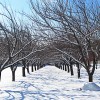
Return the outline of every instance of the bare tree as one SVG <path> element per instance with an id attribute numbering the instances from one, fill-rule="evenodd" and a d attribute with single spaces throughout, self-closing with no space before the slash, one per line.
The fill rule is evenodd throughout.
<path id="1" fill-rule="evenodd" d="M 37 47 L 37 38 L 35 38 L 34 33 L 32 33 L 30 29 L 25 23 L 23 24 L 17 20 L 16 19 L 12 10 L 10 11 L 6 6 L 1 3 L 0 2 L 0 7 L 1 5 L 6 12 L 2 13 L 0 13 L 1 17 L 2 15 L 4 19 L 4 21 L 0 22 L 0 46 L 1 44 L 0 50 L 2 55 L 0 57 L 1 58 L 3 59 L 0 59 L 1 64 L 0 67 L 0 80 L 1 78 L 1 74 L 2 70 L 4 70 L 6 68 L 10 67 L 12 72 L 12 80 L 15 81 L 15 72 L 19 62 L 24 61 L 22 60 L 26 59 L 36 52 L 39 51 L 43 50 L 38 48 Z M 26 70 L 23 70 L 23 74 L 25 71 Z M 26 69 L 26 66 L 25 67 Z"/>
<path id="2" fill-rule="evenodd" d="M 32 7 L 33 12 L 35 12 L 38 17 L 30 16 L 30 19 L 35 22 L 39 26 L 41 30 L 45 30 L 45 32 L 48 36 L 48 32 L 50 31 L 56 35 L 57 37 L 62 36 L 63 40 L 68 44 L 73 45 L 69 48 L 71 52 L 67 52 L 66 50 L 60 49 L 55 47 L 55 49 L 59 51 L 81 65 L 85 68 L 88 74 L 89 78 L 89 82 L 92 82 L 93 80 L 93 76 L 95 69 L 96 65 L 96 61 L 98 57 L 97 49 L 98 45 L 96 45 L 94 46 L 95 41 L 95 37 L 97 40 L 98 35 L 96 34 L 100 32 L 100 25 L 99 10 L 99 6 L 94 4 L 97 4 L 91 0 L 91 2 L 89 6 L 87 6 L 87 4 L 85 1 L 75 0 L 71 3 L 67 0 L 55 0 L 55 2 L 50 3 L 41 0 L 35 4 L 30 0 L 30 3 Z M 74 54 L 75 49 L 78 51 L 79 57 L 76 57 Z M 74 46 L 74 51 L 73 49 Z"/>

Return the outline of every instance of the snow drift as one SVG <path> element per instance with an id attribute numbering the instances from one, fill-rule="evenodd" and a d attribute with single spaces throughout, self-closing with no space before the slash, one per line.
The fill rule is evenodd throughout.
<path id="1" fill-rule="evenodd" d="M 86 90 L 95 91 L 100 91 L 100 87 L 93 82 L 91 82 L 84 84 L 84 86 L 82 88 L 82 90 Z"/>

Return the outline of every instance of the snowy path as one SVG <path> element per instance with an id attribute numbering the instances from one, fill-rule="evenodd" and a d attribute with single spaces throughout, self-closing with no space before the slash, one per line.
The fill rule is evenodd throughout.
<path id="1" fill-rule="evenodd" d="M 35 72 L 31 73 L 31 75 L 27 75 L 27 77 L 23 78 L 19 75 L 18 74 L 16 82 L 9 82 L 3 83 L 5 82 L 0 82 L 0 100 L 86 100 L 100 100 L 100 91 L 81 91 L 79 90 L 87 80 L 86 76 L 82 79 L 77 79 L 77 76 L 70 76 L 70 74 L 57 68 L 53 66 L 47 66 Z M 97 79 L 96 81 L 99 86 L 100 84 L 98 80 Z M 20 70 L 15 73 L 20 72 L 22 71 L 19 69 L 17 70 Z M 87 73 L 81 73 L 85 75 Z"/>

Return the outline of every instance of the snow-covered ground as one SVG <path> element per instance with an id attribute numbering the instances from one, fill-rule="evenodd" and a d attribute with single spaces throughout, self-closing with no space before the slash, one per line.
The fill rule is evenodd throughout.
<path id="1" fill-rule="evenodd" d="M 16 81 L 14 82 L 11 81 L 11 73 L 10 69 L 5 69 L 2 73 L 2 79 L 0 83 L 0 100 L 100 100 L 100 91 L 92 91 L 92 88 L 91 89 L 91 90 L 86 90 L 90 87 L 88 86 L 92 87 L 94 86 L 97 88 L 99 88 L 98 86 L 100 86 L 100 68 L 96 70 L 95 74 L 94 75 L 94 80 L 95 84 L 93 83 L 89 85 L 88 84 L 88 79 L 87 74 L 83 68 L 81 70 L 81 79 L 77 79 L 77 77 L 76 68 L 74 68 L 75 75 L 74 76 L 70 76 L 70 73 L 68 73 L 53 66 L 47 66 L 37 71 L 27 75 L 26 77 L 22 77 L 21 72 L 22 71 L 20 67 L 17 69 L 16 74 Z M 96 86 L 97 85 L 98 85 L 97 87 Z M 84 85 L 85 84 L 87 85 Z M 82 90 L 83 89 L 85 90 Z"/>

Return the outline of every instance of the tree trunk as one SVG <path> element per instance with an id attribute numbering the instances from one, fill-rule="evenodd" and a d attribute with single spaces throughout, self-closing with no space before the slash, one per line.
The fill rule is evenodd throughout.
<path id="1" fill-rule="evenodd" d="M 97 66 L 96 64 L 96 68 L 97 70 Z"/>
<path id="2" fill-rule="evenodd" d="M 64 65 L 62 63 L 62 70 L 64 70 Z"/>
<path id="3" fill-rule="evenodd" d="M 91 74 L 89 74 L 89 82 L 93 82 L 93 75 Z"/>
<path id="4" fill-rule="evenodd" d="M 65 64 L 65 71 L 67 71 L 67 66 Z"/>
<path id="5" fill-rule="evenodd" d="M 74 75 L 73 68 L 72 64 L 70 64 L 70 66 L 71 76 Z"/>
<path id="6" fill-rule="evenodd" d="M 34 66 L 35 68 L 35 72 L 36 70 L 36 66 Z"/>
<path id="7" fill-rule="evenodd" d="M 62 69 L 62 66 L 60 64 L 59 69 L 63 70 Z"/>
<path id="8" fill-rule="evenodd" d="M 33 72 L 34 70 L 33 69 L 33 65 L 32 63 L 31 71 Z"/>
<path id="9" fill-rule="evenodd" d="M 26 64 L 27 73 L 30 74 L 29 69 L 29 63 Z"/>
<path id="10" fill-rule="evenodd" d="M 15 81 L 15 71 L 12 71 L 12 81 Z"/>
<path id="11" fill-rule="evenodd" d="M 29 69 L 29 67 L 25 68 L 27 69 L 27 73 L 30 74 Z"/>
<path id="12" fill-rule="evenodd" d="M 77 65 L 77 67 L 78 79 L 80 78 L 80 72 L 79 63 L 75 64 Z"/>
<path id="13" fill-rule="evenodd" d="M 42 64 L 40 62 L 39 67 L 40 68 L 42 68 Z"/>
<path id="14" fill-rule="evenodd" d="M 1 70 L 0 72 L 0 82 L 1 80 Z"/>
<path id="15" fill-rule="evenodd" d="M 26 59 L 22 60 L 23 67 L 22 68 L 22 76 L 25 77 L 26 77 L 25 71 L 26 65 L 26 60 L 24 60 Z"/>
<path id="16" fill-rule="evenodd" d="M 25 67 L 22 67 L 22 76 L 25 77 L 26 77 L 25 72 Z"/>
<path id="17" fill-rule="evenodd" d="M 37 70 L 39 70 L 39 63 L 37 66 Z"/>
<path id="18" fill-rule="evenodd" d="M 78 68 L 78 80 L 80 77 L 80 68 Z"/>
<path id="19" fill-rule="evenodd" d="M 43 65 L 41 63 L 40 68 L 43 68 Z"/>
<path id="20" fill-rule="evenodd" d="M 68 64 L 67 69 L 68 67 L 68 74 L 70 71 L 69 65 Z"/>

